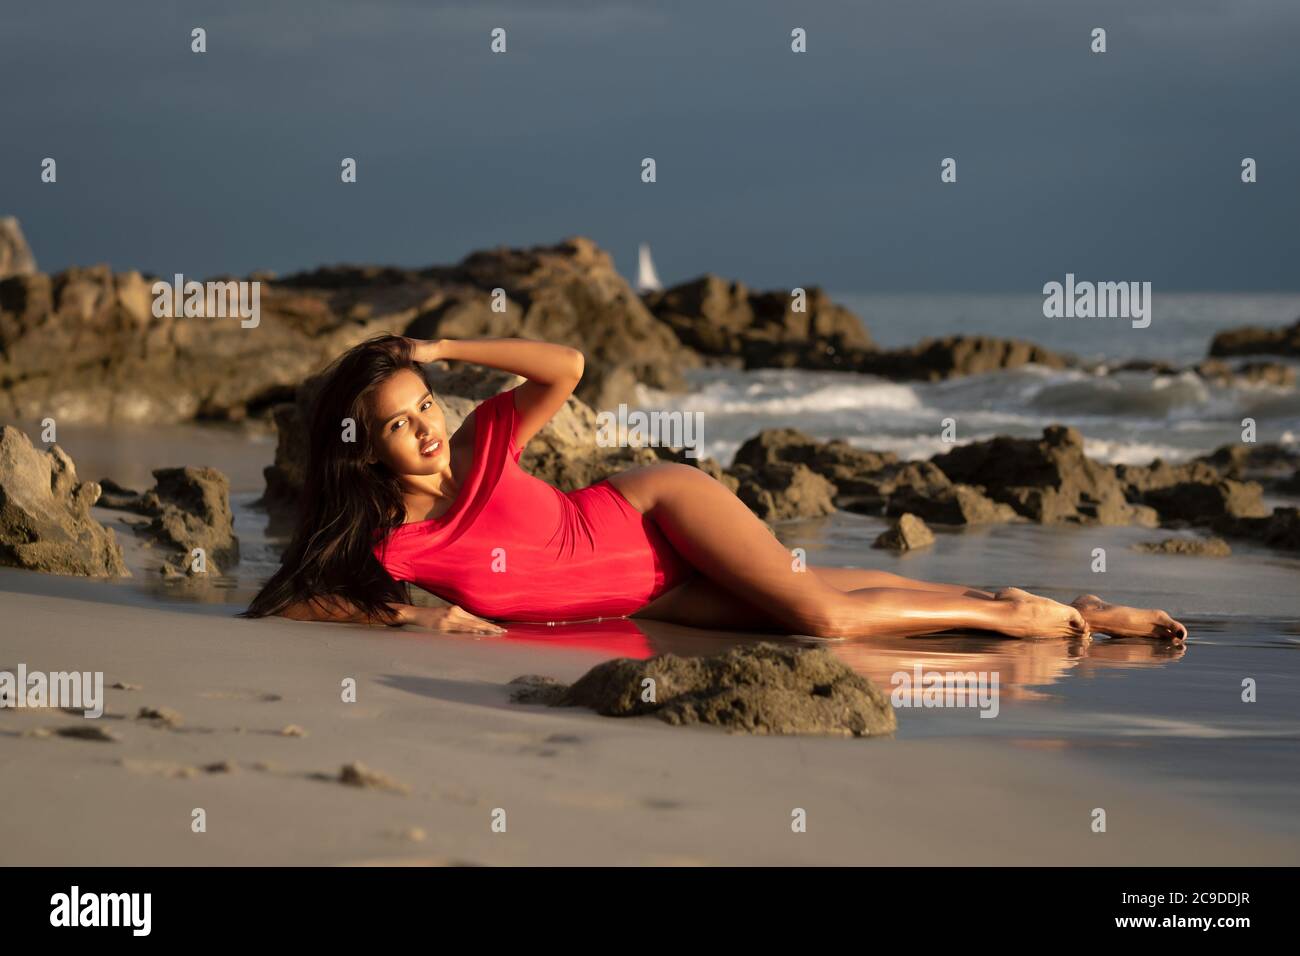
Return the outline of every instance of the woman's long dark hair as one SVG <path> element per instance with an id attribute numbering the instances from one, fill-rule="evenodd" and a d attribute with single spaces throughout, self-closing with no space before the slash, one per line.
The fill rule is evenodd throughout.
<path id="1" fill-rule="evenodd" d="M 365 613 L 372 622 L 397 623 L 389 603 L 409 603 L 409 594 L 373 555 L 378 532 L 398 526 L 405 517 L 405 505 L 397 478 L 383 464 L 368 459 L 372 440 L 367 401 L 377 387 L 399 371 L 409 369 L 424 377 L 418 364 L 413 360 L 410 341 L 400 336 L 386 335 L 369 339 L 346 352 L 327 369 L 312 405 L 309 427 L 309 452 L 295 533 L 278 569 L 241 616 L 260 617 L 281 613 L 291 604 L 329 598 L 343 599 Z M 344 419 L 355 422 L 355 441 L 343 441 Z"/>

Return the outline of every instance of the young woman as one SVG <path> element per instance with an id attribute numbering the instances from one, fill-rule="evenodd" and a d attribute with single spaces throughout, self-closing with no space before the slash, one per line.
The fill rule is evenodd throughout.
<path id="1" fill-rule="evenodd" d="M 964 586 L 924 583 L 881 571 L 799 565 L 765 525 L 726 487 L 692 465 L 667 462 L 632 468 L 574 492 L 561 492 L 519 468 L 520 451 L 565 402 L 583 375 L 583 355 L 573 348 L 522 339 L 421 341 L 384 335 L 352 348 L 330 367 L 311 416 L 309 460 L 297 529 L 280 568 L 244 613 L 249 616 L 282 615 L 293 619 L 415 625 L 447 632 L 501 633 L 495 621 L 568 622 L 606 617 L 652 618 L 702 628 L 772 631 L 841 639 L 924 635 L 951 629 L 981 629 L 1020 638 L 1080 637 L 1090 632 L 1182 640 L 1187 630 L 1163 612 L 1108 605 L 1089 594 L 1068 605 L 1009 587 L 993 593 Z M 440 359 L 472 362 L 521 375 L 528 381 L 479 404 L 452 435 L 418 365 Z M 402 582 L 414 583 L 450 602 L 448 607 L 413 606 Z"/>

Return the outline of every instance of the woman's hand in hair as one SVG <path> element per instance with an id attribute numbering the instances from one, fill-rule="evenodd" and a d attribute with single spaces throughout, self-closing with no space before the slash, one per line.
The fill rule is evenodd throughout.
<path id="1" fill-rule="evenodd" d="M 410 606 L 403 611 L 403 623 L 432 630 L 450 633 L 505 634 L 505 629 L 472 614 L 455 605 L 448 605 L 444 607 L 428 607 Z"/>
<path id="2" fill-rule="evenodd" d="M 423 340 L 407 337 L 411 347 L 413 360 L 419 363 L 428 363 L 444 358 L 444 346 L 445 340 L 441 339 L 429 340 Z"/>

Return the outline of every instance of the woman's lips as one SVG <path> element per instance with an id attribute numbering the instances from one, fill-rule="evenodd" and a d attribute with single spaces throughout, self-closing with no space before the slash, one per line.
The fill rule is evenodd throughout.
<path id="1" fill-rule="evenodd" d="M 431 456 L 436 454 L 441 448 L 441 440 L 431 440 L 420 446 L 420 453 L 425 456 Z"/>

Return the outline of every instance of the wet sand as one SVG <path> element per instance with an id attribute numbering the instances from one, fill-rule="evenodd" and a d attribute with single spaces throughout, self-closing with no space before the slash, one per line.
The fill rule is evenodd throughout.
<path id="1" fill-rule="evenodd" d="M 108 742 L 22 735 L 22 731 L 91 722 L 49 709 L 0 711 L 0 761 L 5 775 L 5 858 L 13 864 L 339 864 L 344 863 L 697 864 L 1207 864 L 1288 863 L 1300 857 L 1300 836 L 1251 828 L 1245 820 L 1121 771 L 1103 771 L 1066 749 L 974 739 L 747 738 L 710 730 L 672 728 L 647 717 L 620 721 L 587 712 L 510 704 L 506 682 L 523 673 L 544 673 L 567 681 L 634 641 L 625 621 L 555 641 L 525 630 L 504 638 L 473 638 L 328 625 L 234 619 L 227 604 L 141 607 L 123 587 L 3 570 L 0 584 L 7 634 L 3 666 L 104 671 L 106 688 L 120 681 L 140 689 L 109 689 L 101 724 L 120 739 Z M 356 761 L 409 787 L 409 794 L 355 787 L 329 779 Z M 691 643 L 700 633 L 652 625 L 645 636 L 654 645 Z M 179 726 L 135 719 L 144 706 L 178 711 Z M 1092 810 L 1106 808 L 1107 833 L 1091 833 Z M 807 833 L 790 830 L 795 807 L 807 811 Z M 191 833 L 191 812 L 206 811 L 207 832 Z M 341 683 L 356 679 L 357 702 L 342 702 Z M 506 833 L 492 832 L 493 812 L 505 810 Z M 200 769 L 225 761 L 234 772 Z M 281 733 L 296 724 L 306 736 Z"/>

